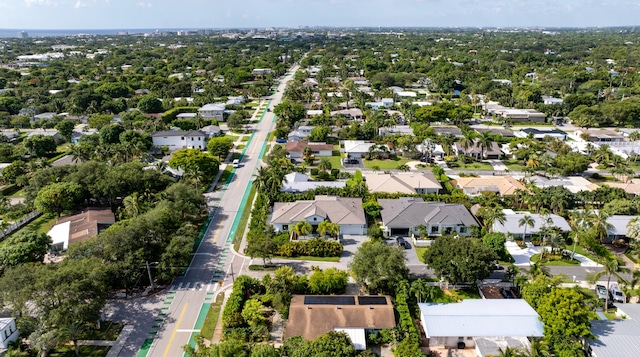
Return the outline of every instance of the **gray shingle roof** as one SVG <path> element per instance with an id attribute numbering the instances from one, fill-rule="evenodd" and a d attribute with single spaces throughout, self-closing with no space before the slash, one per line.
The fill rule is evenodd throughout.
<path id="1" fill-rule="evenodd" d="M 361 198 L 353 198 L 329 196 L 316 196 L 315 200 L 306 200 L 286 203 L 278 202 L 274 203 L 273 213 L 271 223 L 289 224 L 301 221 L 313 215 L 317 215 L 337 224 L 365 225 L 366 221 Z"/>
<path id="2" fill-rule="evenodd" d="M 464 205 L 458 204 L 448 204 L 440 202 L 425 202 L 420 198 L 404 197 L 397 199 L 379 199 L 378 202 L 382 207 L 381 216 L 386 227 L 393 228 L 404 228 L 415 227 L 420 225 L 435 224 L 457 225 L 468 226 L 478 226 L 477 221 Z"/>

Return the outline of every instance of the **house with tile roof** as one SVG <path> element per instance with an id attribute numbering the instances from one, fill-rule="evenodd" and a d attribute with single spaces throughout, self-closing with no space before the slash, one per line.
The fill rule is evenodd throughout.
<path id="1" fill-rule="evenodd" d="M 290 158 L 303 158 L 303 155 L 305 147 L 309 147 L 311 150 L 311 154 L 317 157 L 328 157 L 332 156 L 333 149 L 333 145 L 324 143 L 319 143 L 303 141 L 288 141 L 285 145 L 286 150 Z"/>
<path id="2" fill-rule="evenodd" d="M 509 195 L 513 195 L 517 189 L 527 191 L 525 185 L 511 176 L 483 176 L 481 177 L 461 177 L 456 180 L 456 186 L 461 189 L 469 196 L 477 196 L 485 191 L 496 192 L 502 196 Z"/>
<path id="3" fill-rule="evenodd" d="M 422 198 L 416 197 L 403 197 L 396 199 L 379 199 L 378 202 L 382 207 L 381 214 L 383 225 L 382 230 L 388 236 L 409 236 L 413 234 L 419 235 L 419 226 L 426 226 L 428 236 L 436 236 L 454 234 L 462 236 L 468 236 L 471 232 L 471 227 L 479 225 L 476 219 L 467 209 L 463 204 L 449 204 L 441 202 L 425 202 Z"/>
<path id="4" fill-rule="evenodd" d="M 292 202 L 275 202 L 270 221 L 277 232 L 288 231 L 297 223 L 301 221 L 306 221 L 316 230 L 320 222 L 327 220 L 340 226 L 340 235 L 346 234 L 361 235 L 366 234 L 367 226 L 366 220 L 361 198 L 354 198 L 318 195 L 314 200 L 303 200 Z"/>
<path id="5" fill-rule="evenodd" d="M 441 184 L 437 181 L 433 173 L 429 171 L 423 172 L 396 172 L 392 173 L 374 172 L 368 172 L 363 175 L 370 192 L 375 193 L 381 192 L 388 193 L 419 194 L 438 193 L 442 188 Z"/>
<path id="6" fill-rule="evenodd" d="M 56 223 L 47 234 L 52 238 L 52 242 L 51 246 L 53 250 L 60 251 L 68 250 L 69 245 L 83 241 L 97 235 L 103 230 L 115 223 L 115 216 L 110 208 L 88 208 L 70 215 L 59 218 Z"/>

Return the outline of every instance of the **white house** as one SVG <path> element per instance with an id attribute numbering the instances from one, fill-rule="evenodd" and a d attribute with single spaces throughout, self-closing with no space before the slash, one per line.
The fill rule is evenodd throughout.
<path id="1" fill-rule="evenodd" d="M 181 149 L 191 148 L 203 150 L 206 149 L 207 142 L 206 141 L 206 134 L 200 131 L 163 131 L 152 134 L 152 141 L 154 146 L 159 147 L 168 147 L 170 152 Z"/>
<path id="2" fill-rule="evenodd" d="M 526 128 L 514 134 L 518 137 L 527 137 L 530 135 L 532 135 L 534 139 L 542 140 L 546 137 L 552 137 L 561 141 L 566 141 L 568 134 L 562 130 L 556 129 L 544 129 L 530 128 Z"/>
<path id="3" fill-rule="evenodd" d="M 226 106 L 227 105 L 242 105 L 242 104 L 244 101 L 244 96 L 240 95 L 241 96 L 231 96 L 227 98 Z"/>
<path id="4" fill-rule="evenodd" d="M 315 127 L 316 126 L 312 126 L 302 125 L 288 134 L 288 140 L 291 141 L 299 141 L 304 140 L 309 136 L 311 132 Z"/>
<path id="5" fill-rule="evenodd" d="M 272 216 L 270 221 L 277 232 L 288 231 L 297 223 L 301 221 L 306 221 L 316 230 L 320 222 L 327 220 L 340 226 L 340 234 L 362 235 L 366 234 L 367 226 L 361 198 L 354 198 L 330 196 L 316 196 L 314 200 L 307 200 L 291 202 L 277 202 L 274 204 Z"/>
<path id="6" fill-rule="evenodd" d="M 392 152 L 386 144 L 380 145 L 360 140 L 346 140 L 342 142 L 344 147 L 344 151 L 347 155 L 347 157 L 354 158 L 363 158 L 368 154 L 371 147 L 376 147 L 381 149 L 377 151 L 383 152 L 386 148 L 386 154 Z"/>
<path id="7" fill-rule="evenodd" d="M 15 318 L 0 318 L 0 355 L 7 349 L 12 342 L 17 341 L 19 336 L 19 332 L 16 326 Z"/>
<path id="8" fill-rule="evenodd" d="M 222 103 L 211 103 L 205 105 L 197 110 L 204 119 L 214 119 L 220 121 L 224 120 L 224 112 L 226 108 L 226 104 Z"/>
<path id="9" fill-rule="evenodd" d="M 534 213 L 524 212 L 515 212 L 509 209 L 502 210 L 505 214 L 505 219 L 503 223 L 496 221 L 493 225 L 493 232 L 501 232 L 505 234 L 510 234 L 516 237 L 523 238 L 530 237 L 539 233 L 542 227 L 557 227 L 560 231 L 565 233 L 570 231 L 571 229 L 567 221 L 561 216 L 554 214 L 543 215 Z M 533 227 L 525 224 L 521 224 L 521 219 L 526 216 L 533 218 Z"/>
<path id="10" fill-rule="evenodd" d="M 543 337 L 543 324 L 539 319 L 537 312 L 523 299 L 468 299 L 458 303 L 436 304 L 419 303 L 422 326 L 428 340 L 429 347 L 439 347 L 463 349 L 468 348 L 474 348 L 477 355 L 482 357 L 499 355 L 498 349 L 513 348 L 529 348 L 528 337 Z"/>
<path id="11" fill-rule="evenodd" d="M 299 193 L 304 192 L 315 189 L 320 187 L 343 188 L 346 186 L 346 181 L 316 181 L 310 180 L 309 176 L 307 175 L 296 172 L 286 174 L 282 183 L 281 192 L 286 192 Z"/>

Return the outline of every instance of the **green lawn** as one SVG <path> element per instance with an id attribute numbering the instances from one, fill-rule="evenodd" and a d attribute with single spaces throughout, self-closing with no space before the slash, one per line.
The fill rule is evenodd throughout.
<path id="1" fill-rule="evenodd" d="M 545 265 L 550 266 L 575 266 L 580 265 L 580 262 L 574 259 L 572 260 L 554 260 L 545 262 Z M 539 254 L 536 254 L 532 256 L 530 260 L 535 263 L 539 261 Z"/>
<path id="2" fill-rule="evenodd" d="M 510 171 L 522 171 L 525 167 L 520 160 L 503 160 L 503 162 L 507 167 L 509 170 Z"/>
<path id="3" fill-rule="evenodd" d="M 241 139 L 242 142 L 248 142 L 250 138 L 250 136 L 243 136 Z"/>
<path id="4" fill-rule="evenodd" d="M 592 260 L 597 262 L 599 259 L 599 257 L 598 257 L 592 253 L 585 250 L 585 249 L 578 245 L 576 245 L 575 253 L 580 254 Z M 573 252 L 573 246 L 565 248 L 569 251 Z"/>
<path id="5" fill-rule="evenodd" d="M 421 262 L 425 263 L 424 259 L 423 258 L 424 253 L 429 249 L 426 247 L 414 247 L 415 250 L 418 258 Z"/>
<path id="6" fill-rule="evenodd" d="M 453 169 L 460 170 L 470 170 L 489 171 L 493 171 L 493 167 L 491 164 L 483 162 L 474 162 L 467 164 L 460 164 L 458 161 L 458 166 L 453 168 Z"/>
<path id="7" fill-rule="evenodd" d="M 332 157 L 327 157 L 327 160 L 328 158 L 332 166 L 332 168 L 343 168 L 342 162 L 342 158 L 337 156 L 331 156 Z"/>
<path id="8" fill-rule="evenodd" d="M 233 242 L 235 250 L 238 251 L 241 242 L 246 228 L 249 220 L 250 215 L 253 205 L 254 198 L 257 192 L 257 185 L 252 185 L 240 220 L 237 228 L 235 236 Z"/>
<path id="9" fill-rule="evenodd" d="M 365 168 L 373 169 L 375 165 L 381 170 L 387 170 L 396 169 L 399 165 L 403 165 L 412 160 L 406 158 L 397 157 L 392 159 L 384 160 L 363 160 Z"/>
<path id="10" fill-rule="evenodd" d="M 247 146 L 244 144 L 239 144 L 241 145 L 237 145 L 236 149 L 241 150 L 242 150 Z"/>
<path id="11" fill-rule="evenodd" d="M 55 214 L 44 214 L 34 220 L 17 231 L 12 234 L 15 234 L 24 230 L 29 230 L 27 229 L 35 230 L 39 232 L 47 233 L 55 223 L 57 218 Z"/>
<path id="12" fill-rule="evenodd" d="M 23 189 L 16 191 L 16 192 L 9 196 L 9 198 L 25 198 L 25 194 L 26 196 L 24 189 Z"/>
<path id="13" fill-rule="evenodd" d="M 87 357 L 102 357 L 106 356 L 111 347 L 107 346 L 79 346 L 79 350 L 82 356 Z M 50 357 L 75 357 L 75 351 L 73 345 L 65 345 L 56 348 L 47 355 Z"/>
<path id="14" fill-rule="evenodd" d="M 215 302 L 211 304 L 200 333 L 206 340 L 211 340 L 213 336 L 221 310 L 224 298 L 224 292 L 222 292 L 217 295 Z"/>

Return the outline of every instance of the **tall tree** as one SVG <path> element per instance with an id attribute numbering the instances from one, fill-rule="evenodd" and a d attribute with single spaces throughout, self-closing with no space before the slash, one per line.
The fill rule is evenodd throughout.
<path id="1" fill-rule="evenodd" d="M 368 241 L 361 245 L 358 249 L 349 267 L 352 274 L 356 281 L 363 286 L 369 293 L 386 292 L 392 291 L 399 282 L 406 279 L 408 275 L 408 271 L 405 264 L 405 252 L 399 247 L 392 246 L 380 241 Z"/>
<path id="2" fill-rule="evenodd" d="M 437 238 L 431 245 L 429 249 L 424 253 L 423 258 L 426 264 L 435 271 L 438 276 L 443 278 L 452 283 L 474 283 L 489 276 L 493 270 L 494 262 L 498 257 L 492 249 L 485 246 L 480 242 L 474 239 L 459 237 L 442 236 Z"/>
<path id="3" fill-rule="evenodd" d="M 518 226 L 521 227 L 525 226 L 524 227 L 523 240 L 527 241 L 526 240 L 526 237 L 527 227 L 533 228 L 535 224 L 535 221 L 532 216 L 528 215 L 524 215 L 518 222 Z"/>
<path id="4" fill-rule="evenodd" d="M 60 216 L 63 211 L 75 209 L 80 201 L 84 196 L 85 192 L 82 186 L 78 184 L 69 182 L 62 182 L 58 183 L 54 183 L 44 187 L 39 191 L 33 205 L 39 210 L 43 212 L 54 213 Z"/>

